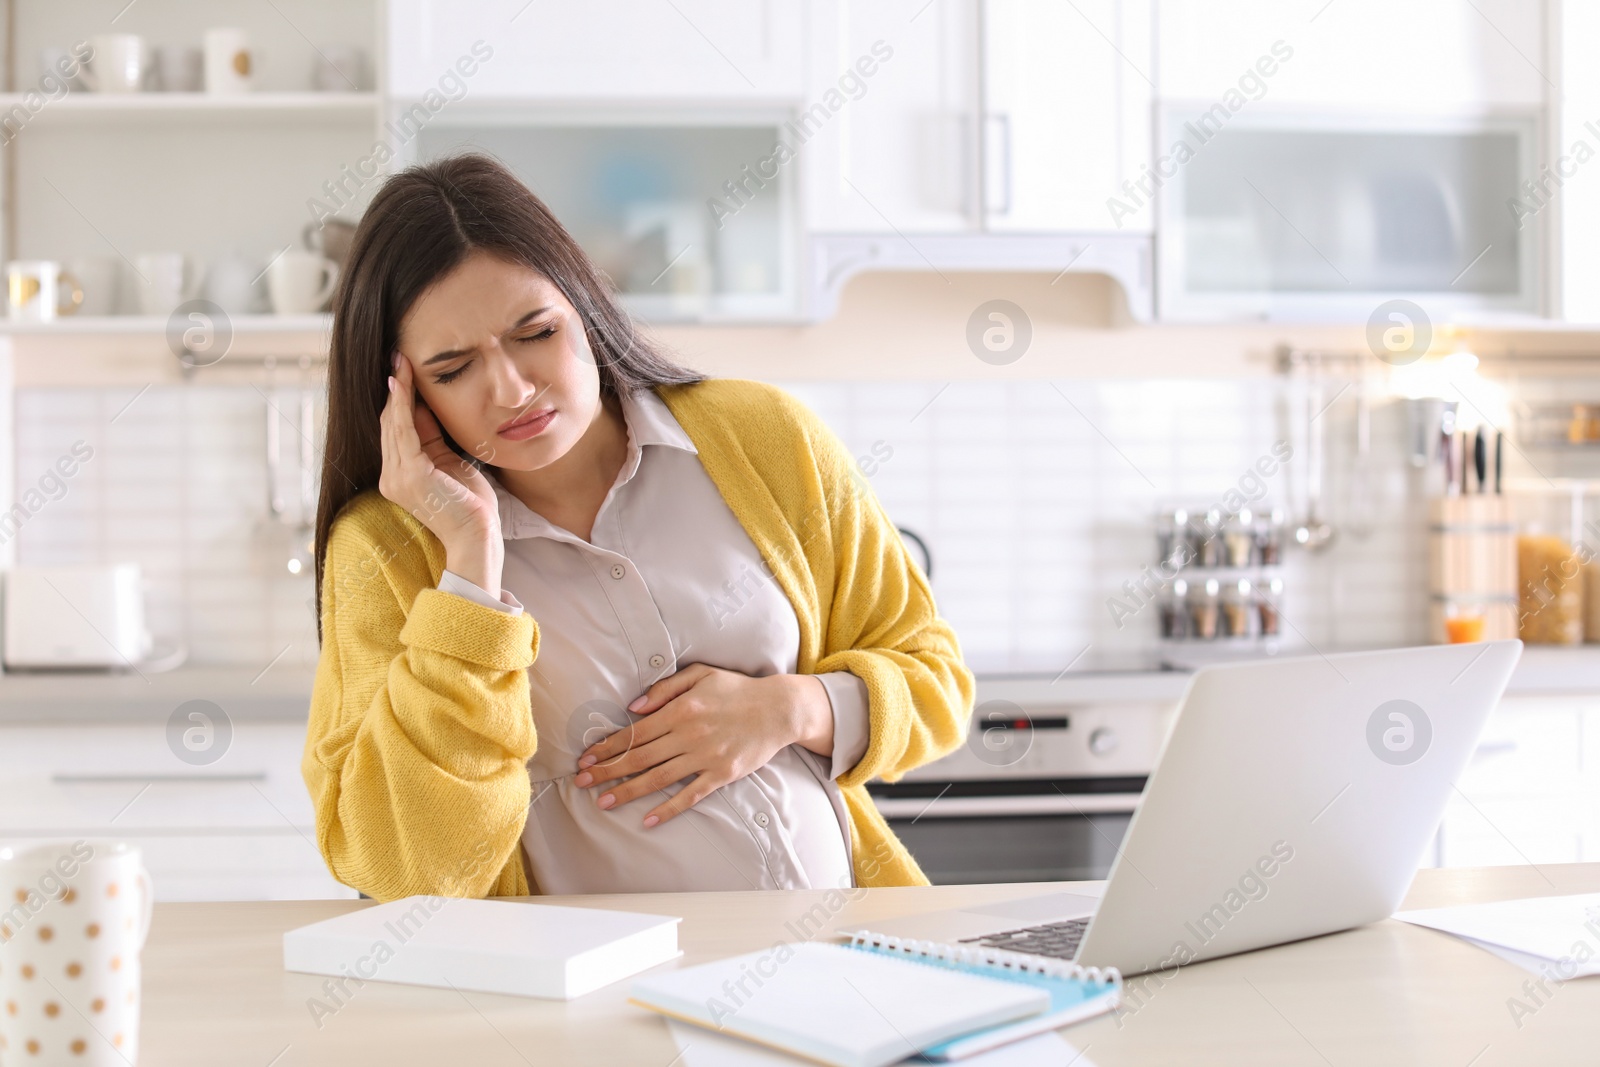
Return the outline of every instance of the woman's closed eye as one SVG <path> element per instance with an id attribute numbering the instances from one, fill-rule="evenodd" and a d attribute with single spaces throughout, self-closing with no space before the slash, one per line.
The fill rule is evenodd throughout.
<path id="1" fill-rule="evenodd" d="M 472 365 L 473 359 L 467 359 L 459 366 L 451 370 L 436 375 L 434 380 L 438 384 L 448 384 L 462 375 Z M 536 333 L 516 338 L 518 343 L 536 343 L 547 339 L 554 335 L 557 331 L 553 325 Z"/>
<path id="2" fill-rule="evenodd" d="M 544 340 L 554 335 L 557 329 L 553 326 L 550 326 L 537 333 L 517 338 L 518 341 L 524 343 L 533 343 Z"/>

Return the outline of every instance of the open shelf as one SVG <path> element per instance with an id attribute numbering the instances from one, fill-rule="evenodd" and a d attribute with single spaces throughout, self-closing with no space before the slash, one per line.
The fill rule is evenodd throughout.
<path id="1" fill-rule="evenodd" d="M 23 323 L 0 320 L 0 335 L 28 334 L 33 335 L 163 335 L 168 327 L 168 318 L 164 316 L 113 315 L 109 316 L 67 316 L 48 323 Z M 230 323 L 235 334 L 325 333 L 331 329 L 332 317 L 330 313 L 304 315 L 253 314 L 230 316 Z"/>
<path id="2" fill-rule="evenodd" d="M 30 115 L 23 127 L 37 123 L 92 122 L 133 118 L 154 120 L 211 116 L 237 118 L 293 116 L 304 119 L 375 119 L 379 106 L 378 94 L 366 92 L 262 92 L 222 95 L 193 92 L 145 92 L 121 94 L 75 91 L 55 99 L 47 99 L 39 109 L 29 114 L 23 93 L 0 94 L 0 117 L 10 116 L 17 107 Z"/>

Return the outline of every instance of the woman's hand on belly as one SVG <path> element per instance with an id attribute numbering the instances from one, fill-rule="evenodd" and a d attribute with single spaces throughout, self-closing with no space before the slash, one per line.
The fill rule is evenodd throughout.
<path id="1" fill-rule="evenodd" d="M 650 687 L 628 710 L 645 716 L 580 753 L 577 786 L 585 787 L 635 775 L 597 798 L 601 808 L 616 808 L 695 774 L 695 780 L 648 812 L 642 821 L 648 827 L 673 818 L 724 785 L 739 780 L 769 762 L 784 747 L 799 742 L 810 748 L 832 742 L 832 711 L 825 687 L 811 676 L 783 674 L 757 677 L 696 663 L 690 665 Z"/>

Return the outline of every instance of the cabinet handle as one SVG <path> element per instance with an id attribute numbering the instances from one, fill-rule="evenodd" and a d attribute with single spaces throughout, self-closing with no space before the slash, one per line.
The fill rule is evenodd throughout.
<path id="1" fill-rule="evenodd" d="M 1132 814 L 1140 803 L 1141 793 L 1068 795 L 1052 793 L 1047 795 L 1009 795 L 943 798 L 936 803 L 925 797 L 872 797 L 873 803 L 885 818 L 917 818 L 926 813 L 941 818 L 975 818 L 1023 815 L 1081 815 L 1100 814 L 1117 815 Z"/>
<path id="2" fill-rule="evenodd" d="M 1487 758 L 1517 751 L 1518 746 L 1515 740 L 1503 740 L 1499 741 L 1489 741 L 1481 743 L 1476 747 L 1470 761 L 1474 763 Z"/>
<path id="3" fill-rule="evenodd" d="M 110 773 L 106 774 L 81 774 L 55 773 L 50 777 L 53 784 L 142 783 L 198 783 L 267 781 L 267 772 L 259 772 L 204 775 L 170 774 L 155 774 L 147 775 Z"/>
<path id="4" fill-rule="evenodd" d="M 1009 112 L 998 112 L 987 117 L 991 120 L 999 123 L 1001 135 L 1000 142 L 1003 179 L 1001 183 L 1003 196 L 1002 205 L 992 209 L 989 204 L 984 204 L 985 210 L 997 215 L 1009 215 L 1012 209 L 1013 199 L 1012 127 Z"/>

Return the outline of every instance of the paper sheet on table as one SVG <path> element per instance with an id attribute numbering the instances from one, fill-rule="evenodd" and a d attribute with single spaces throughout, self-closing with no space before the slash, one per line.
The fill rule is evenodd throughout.
<path id="1" fill-rule="evenodd" d="M 1495 946 L 1521 956 L 1560 964 L 1559 972 L 1564 978 L 1600 974 L 1600 894 L 1581 894 L 1568 896 L 1534 898 L 1395 913 L 1395 919 L 1449 933 L 1492 950 Z M 1530 961 L 1495 952 L 1520 966 L 1530 967 Z"/>
<path id="2" fill-rule="evenodd" d="M 708 1029 L 665 1019 L 679 1052 L 679 1059 L 671 1067 L 796 1067 L 814 1062 Z M 974 1067 L 1094 1067 L 1093 1062 L 1073 1045 L 1054 1032 L 1047 1032 L 954 1062 L 958 1065 Z M 901 1062 L 907 1065 L 923 1064 L 927 1062 L 913 1057 Z"/>
<path id="3" fill-rule="evenodd" d="M 1468 938 L 1460 939 L 1527 971 L 1534 976 L 1542 978 L 1559 977 L 1555 970 L 1555 962 L 1544 957 L 1537 956 L 1501 946 Z"/>

